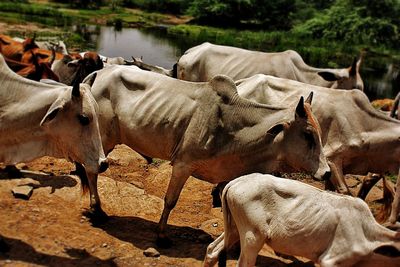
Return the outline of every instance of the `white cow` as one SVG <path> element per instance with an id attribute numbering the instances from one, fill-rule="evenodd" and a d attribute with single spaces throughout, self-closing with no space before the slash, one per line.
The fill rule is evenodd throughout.
<path id="1" fill-rule="evenodd" d="M 246 78 L 258 74 L 272 75 L 278 77 L 290 79 L 310 84 L 331 88 L 351 89 L 355 88 L 363 90 L 363 83 L 359 71 L 362 59 L 354 61 L 351 67 L 339 69 L 318 68 L 307 65 L 298 53 L 292 50 L 288 50 L 283 52 L 269 53 L 247 50 L 228 46 L 216 45 L 206 42 L 191 48 L 184 53 L 178 61 L 171 74 L 176 73 L 176 78 L 189 81 L 196 81 L 198 82 L 207 81 L 217 74 L 223 74 L 228 76 L 235 80 Z"/>
<path id="2" fill-rule="evenodd" d="M 321 190 L 307 184 L 293 180 L 280 178 L 270 175 L 254 173 L 240 177 L 228 183 L 223 192 L 222 199 L 224 222 L 224 233 L 208 246 L 204 266 L 213 266 L 219 259 L 222 267 L 227 250 L 240 240 L 241 251 L 238 266 L 242 267 L 255 265 L 258 253 L 265 243 L 276 251 L 285 254 L 305 257 L 324 267 L 347 267 L 351 266 L 368 267 L 400 267 L 400 233 L 387 229 L 376 222 L 366 203 L 360 199 Z"/>
<path id="3" fill-rule="evenodd" d="M 123 143 L 140 153 L 149 157 L 170 160 L 173 166 L 172 175 L 165 198 L 165 205 L 159 224 L 159 241 L 164 240 L 168 216 L 175 205 L 186 181 L 190 175 L 203 180 L 214 183 L 231 180 L 242 174 L 253 172 L 269 172 L 299 170 L 310 172 L 320 179 L 330 175 L 330 169 L 321 150 L 320 128 L 310 109 L 310 100 L 304 103 L 302 96 L 294 105 L 283 107 L 260 104 L 243 99 L 237 95 L 236 87 L 231 79 L 225 76 L 216 76 L 208 83 L 196 83 L 177 80 L 163 75 L 142 70 L 134 66 L 113 65 L 97 72 L 97 77 L 92 86 L 92 92 L 100 107 L 99 118 L 104 150 L 108 152 L 117 144 Z"/>
<path id="4" fill-rule="evenodd" d="M 76 162 L 81 165 L 82 183 L 84 189 L 89 186 L 91 201 L 91 207 L 95 210 L 101 210 L 96 184 L 99 171 L 105 170 L 107 166 L 100 135 L 98 120 L 98 106 L 90 91 L 90 86 L 82 84 L 73 88 L 65 85 L 53 85 L 41 83 L 23 78 L 9 69 L 1 55 L 0 56 L 0 162 L 7 164 L 15 164 L 21 162 L 27 162 L 46 155 L 59 158 L 63 158 Z"/>
<path id="5" fill-rule="evenodd" d="M 313 111 L 322 129 L 322 139 L 324 154 L 335 166 L 332 171 L 334 175 L 333 181 L 339 191 L 344 193 L 348 192 L 342 174 L 358 174 L 362 175 L 372 172 L 384 174 L 388 172 L 396 174 L 400 165 L 400 122 L 374 109 L 365 94 L 359 90 L 331 90 L 327 88 L 305 84 L 296 81 L 259 74 L 236 82 L 238 93 L 243 97 L 264 104 L 292 105 L 299 96 L 314 92 Z"/>

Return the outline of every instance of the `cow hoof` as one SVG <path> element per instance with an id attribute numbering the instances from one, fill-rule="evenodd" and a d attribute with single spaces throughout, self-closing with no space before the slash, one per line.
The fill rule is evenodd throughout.
<path id="1" fill-rule="evenodd" d="M 109 218 L 107 214 L 101 209 L 97 209 L 95 210 L 91 209 L 86 211 L 85 211 L 83 215 L 88 218 L 93 225 L 99 225 L 104 223 L 108 221 Z"/>
<path id="2" fill-rule="evenodd" d="M 157 247 L 162 248 L 168 248 L 172 247 L 173 242 L 172 241 L 172 240 L 165 236 L 158 236 L 156 242 Z"/>

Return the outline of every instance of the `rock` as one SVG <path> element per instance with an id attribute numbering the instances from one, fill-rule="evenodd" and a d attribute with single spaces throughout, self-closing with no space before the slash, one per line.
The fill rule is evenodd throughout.
<path id="1" fill-rule="evenodd" d="M 23 199 L 28 200 L 31 196 L 33 191 L 33 187 L 31 186 L 26 185 L 24 186 L 20 186 L 14 187 L 12 190 L 12 194 L 13 192 L 14 197 Z"/>
<path id="2" fill-rule="evenodd" d="M 146 257 L 160 257 L 160 253 L 154 248 L 150 247 L 151 248 L 146 249 L 143 253 Z"/>

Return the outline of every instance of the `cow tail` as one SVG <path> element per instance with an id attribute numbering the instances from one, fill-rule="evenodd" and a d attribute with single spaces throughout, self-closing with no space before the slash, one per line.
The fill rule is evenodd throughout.
<path id="1" fill-rule="evenodd" d="M 224 226 L 224 248 L 223 248 L 218 256 L 218 266 L 221 267 L 226 267 L 228 243 L 227 239 L 229 238 L 230 232 L 231 226 L 232 228 L 231 221 L 231 214 L 227 201 L 227 194 L 229 189 L 232 185 L 233 183 L 232 182 L 227 184 L 223 190 L 221 197 L 221 201 L 223 214 Z"/>
<path id="2" fill-rule="evenodd" d="M 75 165 L 76 169 L 74 173 L 75 174 L 79 177 L 80 181 L 81 181 L 82 193 L 83 194 L 85 195 L 89 190 L 89 181 L 87 176 L 86 171 L 82 164 L 75 162 Z"/>

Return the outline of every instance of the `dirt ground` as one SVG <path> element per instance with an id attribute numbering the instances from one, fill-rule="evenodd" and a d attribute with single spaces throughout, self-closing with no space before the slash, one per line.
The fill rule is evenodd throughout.
<path id="1" fill-rule="evenodd" d="M 170 163 L 157 160 L 149 166 L 144 159 L 126 146 L 116 146 L 113 152 L 109 154 L 110 168 L 99 177 L 99 191 L 104 210 L 110 217 L 106 223 L 94 226 L 82 213 L 89 205 L 88 196 L 81 196 L 80 180 L 69 172 L 74 169 L 74 165 L 64 160 L 47 157 L 41 158 L 29 163 L 16 165 L 23 170 L 23 178 L 9 178 L 4 171 L 0 171 L 0 235 L 9 247 L 9 252 L 0 252 L 0 266 L 200 266 L 204 257 L 207 245 L 223 231 L 222 214 L 220 208 L 212 208 L 210 191 L 213 185 L 191 177 L 186 184 L 176 207 L 170 215 L 168 232 L 174 244 L 172 248 L 166 249 L 157 248 L 155 244 L 155 230 L 163 205 L 163 198 L 168 184 L 171 168 Z M 265 246 L 258 257 L 257 266 L 315 266 L 305 259 L 285 258 L 275 255 L 272 250 Z M 13 188 L 22 185 L 30 185 L 35 189 L 29 200 L 15 198 L 11 192 Z M 380 205 L 375 201 L 382 196 L 381 186 L 374 188 L 368 199 L 374 210 Z M 162 254 L 159 258 L 146 257 L 142 252 L 152 246 Z M 227 266 L 234 266 L 238 255 L 237 251 L 231 254 Z M 359 182 L 355 178 L 348 178 L 355 191 Z M 322 187 L 319 183 L 303 177 L 303 181 Z"/>

